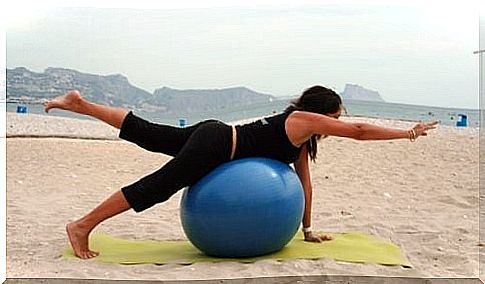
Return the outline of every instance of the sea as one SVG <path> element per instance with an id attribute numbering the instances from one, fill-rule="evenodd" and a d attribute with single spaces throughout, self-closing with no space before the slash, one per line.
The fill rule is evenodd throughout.
<path id="1" fill-rule="evenodd" d="M 359 101 L 344 101 L 345 113 L 342 115 L 361 117 L 365 117 L 412 121 L 440 121 L 441 125 L 457 126 L 457 123 L 466 117 L 468 127 L 479 127 L 480 113 L 478 109 L 445 108 L 441 107 L 403 104 L 383 102 Z M 231 122 L 272 115 L 283 111 L 289 103 L 289 99 L 283 99 L 270 102 L 241 107 L 235 107 L 208 114 L 193 114 L 189 115 L 182 113 L 175 116 L 162 113 L 145 112 L 134 108 L 133 112 L 137 115 L 153 122 L 162 123 L 172 125 L 179 125 L 182 123 L 189 125 L 205 119 L 217 119 L 226 122 Z M 18 106 L 25 106 L 27 111 L 26 116 L 30 113 L 83 119 L 94 119 L 89 117 L 61 110 L 52 110 L 47 114 L 43 111 L 43 106 L 38 104 L 2 103 L 7 112 L 17 112 Z"/>

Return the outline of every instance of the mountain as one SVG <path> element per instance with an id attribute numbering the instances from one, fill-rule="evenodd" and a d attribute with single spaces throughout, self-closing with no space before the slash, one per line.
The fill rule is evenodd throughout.
<path id="1" fill-rule="evenodd" d="M 107 105 L 132 109 L 137 109 L 149 112 L 159 112 L 167 114 L 209 114 L 243 106 L 265 102 L 270 102 L 276 98 L 271 95 L 258 93 L 245 87 L 205 90 L 178 90 L 165 87 L 158 89 L 152 94 L 130 84 L 127 78 L 121 75 L 111 75 L 103 76 L 84 73 L 75 70 L 60 68 L 48 68 L 42 73 L 37 73 L 22 67 L 7 70 L 7 102 L 17 101 L 21 102 L 40 103 L 46 99 L 58 96 L 72 89 L 79 90 L 84 97 L 91 101 Z"/>
<path id="2" fill-rule="evenodd" d="M 58 68 L 48 68 L 42 73 L 33 72 L 23 67 L 12 69 L 7 69 L 6 92 L 8 102 L 39 103 L 47 99 L 61 95 L 69 90 L 78 89 L 82 95 L 91 101 L 102 104 L 129 109 L 135 109 L 147 112 L 155 112 L 167 115 L 195 115 L 210 115 L 229 112 L 252 105 L 258 105 L 280 99 L 268 94 L 259 93 L 244 87 L 237 87 L 221 89 L 205 89 L 179 90 L 166 87 L 158 89 L 152 94 L 131 84 L 125 76 L 119 74 L 103 76 L 85 73 L 70 69 Z M 358 85 L 347 83 L 341 96 L 345 100 L 384 101 L 378 92 L 366 89 Z"/>
<path id="3" fill-rule="evenodd" d="M 171 113 L 180 113 L 181 110 L 185 113 L 214 113 L 223 111 L 227 111 L 235 107 L 242 107 L 250 105 L 270 102 L 276 99 L 271 95 L 263 94 L 255 92 L 245 87 L 239 87 L 220 89 L 208 89 L 180 90 L 164 87 L 155 91 L 153 97 L 147 102 L 152 105 L 157 105 L 166 107 L 166 112 Z"/>
<path id="4" fill-rule="evenodd" d="M 11 101 L 15 100 L 35 102 L 39 102 L 45 99 L 58 96 L 69 90 L 77 89 L 88 99 L 103 104 L 120 107 L 138 106 L 147 100 L 151 98 L 152 94 L 131 85 L 125 76 L 119 75 L 114 75 L 102 76 L 78 72 L 74 70 L 59 68 L 47 68 L 44 73 L 39 73 L 33 72 L 23 67 L 12 69 L 7 69 L 7 100 Z"/>
<path id="5" fill-rule="evenodd" d="M 385 102 L 381 96 L 377 91 L 370 90 L 358 85 L 354 84 L 346 84 L 345 87 L 344 91 L 340 94 L 343 100 L 353 100 L 368 101 L 372 101 Z"/>

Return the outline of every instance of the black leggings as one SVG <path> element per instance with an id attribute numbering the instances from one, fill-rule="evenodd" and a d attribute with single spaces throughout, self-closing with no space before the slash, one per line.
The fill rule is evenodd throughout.
<path id="1" fill-rule="evenodd" d="M 155 124 L 140 118 L 129 112 L 123 122 L 120 131 L 119 138 L 132 142 L 149 151 L 162 153 L 175 157 L 158 170 L 134 183 L 121 189 L 130 206 L 138 213 L 156 204 L 167 200 L 179 190 L 195 183 L 219 165 L 230 160 L 232 145 L 232 127 L 216 120 L 207 120 L 186 128 L 181 128 L 164 125 Z"/>

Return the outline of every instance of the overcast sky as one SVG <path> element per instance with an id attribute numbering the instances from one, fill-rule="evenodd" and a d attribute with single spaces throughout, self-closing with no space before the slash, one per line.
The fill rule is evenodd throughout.
<path id="1" fill-rule="evenodd" d="M 441 9 L 435 6 L 333 5 L 308 6 L 288 8 L 271 7 L 254 9 L 229 7 L 197 9 L 146 9 L 56 8 L 30 14 L 8 24 L 6 32 L 7 50 L 6 64 L 8 68 L 23 66 L 40 73 L 47 67 L 70 68 L 93 74 L 124 74 L 133 85 L 151 92 L 164 86 L 181 89 L 223 88 L 237 86 L 246 86 L 256 91 L 279 96 L 296 95 L 311 85 L 321 84 L 342 92 L 346 83 L 353 83 L 379 92 L 387 102 L 467 108 L 478 108 L 478 56 L 472 52 L 479 49 L 478 16 L 466 10 Z"/>

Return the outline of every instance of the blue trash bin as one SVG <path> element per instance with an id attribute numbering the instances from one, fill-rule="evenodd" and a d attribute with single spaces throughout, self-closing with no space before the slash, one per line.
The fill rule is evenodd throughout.
<path id="1" fill-rule="evenodd" d="M 17 107 L 17 111 L 15 112 L 20 113 L 27 113 L 27 106 L 19 105 Z"/>
<path id="2" fill-rule="evenodd" d="M 467 127 L 468 125 L 468 120 L 467 115 L 463 114 L 458 114 L 458 118 L 459 118 L 457 122 L 456 121 L 456 126 L 459 127 Z"/>
<path id="3" fill-rule="evenodd" d="M 179 126 L 183 128 L 187 125 L 187 120 L 184 118 L 180 118 L 179 121 Z"/>

